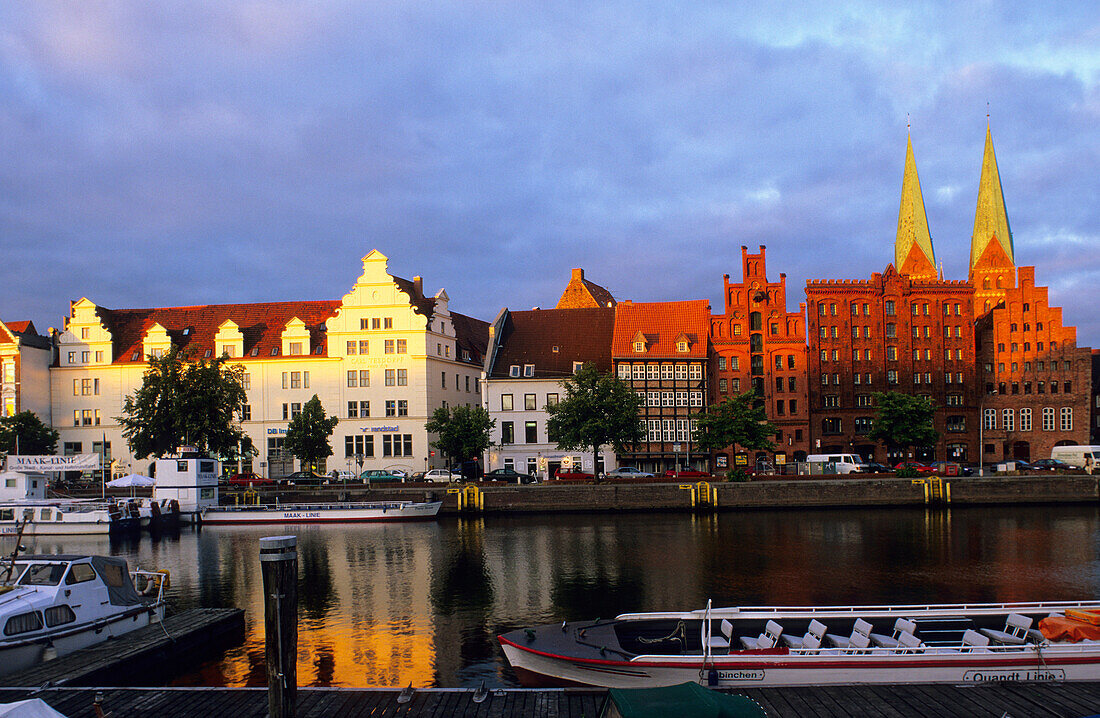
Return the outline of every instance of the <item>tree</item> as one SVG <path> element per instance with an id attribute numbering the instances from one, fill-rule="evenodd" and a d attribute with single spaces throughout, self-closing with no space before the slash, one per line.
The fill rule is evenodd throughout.
<path id="1" fill-rule="evenodd" d="M 462 462 L 481 455 L 491 444 L 490 434 L 496 423 L 484 408 L 479 406 L 473 407 L 459 405 L 454 407 L 440 407 L 435 410 L 425 426 L 427 431 L 437 435 L 437 439 L 430 444 L 435 447 L 445 456 L 451 458 L 452 464 Z"/>
<path id="2" fill-rule="evenodd" d="M 702 451 L 715 451 L 736 445 L 751 451 L 774 449 L 774 445 L 770 438 L 777 432 L 776 427 L 769 422 L 763 407 L 754 408 L 755 394 L 752 390 L 743 394 L 728 397 L 717 404 L 709 406 L 705 412 L 692 416 L 696 423 L 693 440 Z"/>
<path id="3" fill-rule="evenodd" d="M 329 439 L 340 420 L 336 417 L 326 417 L 326 413 L 316 393 L 302 408 L 301 412 L 292 419 L 288 427 L 284 445 L 289 452 L 299 459 L 302 469 L 312 471 L 317 461 L 333 454 Z"/>
<path id="4" fill-rule="evenodd" d="M 200 360 L 194 363 L 182 355 L 178 347 L 160 357 L 149 357 L 149 368 L 144 375 L 142 386 L 131 396 L 126 397 L 123 408 L 124 416 L 117 417 L 132 453 L 138 460 L 150 455 L 158 458 L 174 452 L 182 445 L 192 445 L 212 455 L 231 460 L 243 454 L 254 454 L 252 440 L 239 427 L 240 409 L 248 400 L 243 386 L 244 370 L 240 365 L 227 365 L 224 357 L 210 361 Z"/>
<path id="5" fill-rule="evenodd" d="M 872 431 L 868 435 L 871 439 L 884 441 L 891 449 L 931 446 L 938 441 L 939 435 L 934 426 L 935 403 L 930 399 L 898 392 L 888 392 L 873 394 L 878 410 Z"/>
<path id="6" fill-rule="evenodd" d="M 47 455 L 55 454 L 59 436 L 59 432 L 44 424 L 35 413 L 25 410 L 11 416 L 0 418 L 0 452 L 8 454 Z"/>
<path id="7" fill-rule="evenodd" d="M 565 396 L 559 403 L 544 407 L 549 414 L 547 429 L 550 440 L 556 442 L 559 449 L 592 450 L 594 470 L 600 446 L 611 445 L 617 453 L 622 453 L 626 445 L 639 443 L 644 436 L 638 412 L 643 400 L 634 390 L 611 374 L 602 374 L 593 363 L 586 363 L 573 375 L 561 381 Z"/>

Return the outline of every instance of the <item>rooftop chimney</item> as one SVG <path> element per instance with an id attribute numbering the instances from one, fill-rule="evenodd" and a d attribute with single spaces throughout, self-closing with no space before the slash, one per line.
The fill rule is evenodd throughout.
<path id="1" fill-rule="evenodd" d="M 422 281 L 422 277 L 418 276 L 414 276 L 413 281 L 414 288 L 417 294 L 422 297 L 423 295 Z"/>

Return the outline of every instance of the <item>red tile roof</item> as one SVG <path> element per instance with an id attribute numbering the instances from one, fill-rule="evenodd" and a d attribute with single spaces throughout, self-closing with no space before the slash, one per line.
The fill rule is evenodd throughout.
<path id="1" fill-rule="evenodd" d="M 643 357 L 648 358 L 705 358 L 707 354 L 710 319 L 709 303 L 705 300 L 671 302 L 637 303 L 628 301 L 620 302 L 616 309 L 612 355 L 616 358 Z M 647 345 L 645 354 L 636 354 L 633 350 L 632 341 L 639 332 L 645 336 Z M 675 339 L 684 333 L 689 341 L 688 351 L 684 354 L 676 350 Z"/>
<path id="2" fill-rule="evenodd" d="M 573 374 L 573 361 L 594 362 L 601 371 L 611 371 L 611 342 L 614 324 L 615 309 L 610 308 L 577 308 L 536 310 L 510 312 L 501 333 L 499 349 L 489 375 L 494 378 L 508 378 L 510 365 L 534 364 L 535 378 L 561 378 Z"/>
<path id="3" fill-rule="evenodd" d="M 158 322 L 165 328 L 174 346 L 184 347 L 193 359 L 207 358 L 206 351 L 210 351 L 210 357 L 217 356 L 214 342 L 219 326 L 227 320 L 234 320 L 244 338 L 243 354 L 250 359 L 272 358 L 272 348 L 281 348 L 283 331 L 287 322 L 296 317 L 304 322 L 310 333 L 310 355 L 320 346 L 322 356 L 327 355 L 327 337 L 322 325 L 342 305 L 339 300 L 282 302 L 251 304 L 202 305 L 201 306 L 113 310 L 97 306 L 97 314 L 113 338 L 114 363 L 143 363 L 142 342 L 149 328 Z"/>
<path id="4" fill-rule="evenodd" d="M 34 336 L 38 335 L 32 321 L 28 320 L 24 320 L 22 321 L 11 321 L 5 322 L 5 324 L 11 332 L 18 334 L 28 334 Z"/>

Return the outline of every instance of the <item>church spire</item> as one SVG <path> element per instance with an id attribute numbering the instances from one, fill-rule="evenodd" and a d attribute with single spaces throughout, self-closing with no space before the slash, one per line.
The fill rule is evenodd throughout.
<path id="1" fill-rule="evenodd" d="M 936 268 L 933 245 L 928 226 L 924 203 L 912 147 L 911 135 L 907 139 L 907 147 L 895 245 L 895 265 L 900 273 L 907 274 L 916 279 L 936 279 Z"/>
<path id="2" fill-rule="evenodd" d="M 986 262 L 1003 265 L 1006 258 L 1008 267 L 1015 264 L 1013 241 L 1007 215 L 999 173 L 994 151 L 990 127 L 987 124 L 987 130 L 970 255 L 970 267 L 972 271 L 984 256 L 990 254 Z M 990 249 L 994 243 L 1000 246 Z"/>

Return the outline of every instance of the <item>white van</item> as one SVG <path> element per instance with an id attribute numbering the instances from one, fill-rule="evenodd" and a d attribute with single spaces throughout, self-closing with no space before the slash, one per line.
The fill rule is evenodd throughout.
<path id="1" fill-rule="evenodd" d="M 835 464 L 835 472 L 838 474 L 860 473 L 865 471 L 865 464 L 861 457 L 857 455 L 847 454 L 816 454 L 807 456 L 806 463 L 826 463 Z"/>
<path id="2" fill-rule="evenodd" d="M 1052 448 L 1051 453 L 1051 459 L 1058 460 L 1075 467 L 1084 469 L 1086 464 L 1086 459 L 1089 458 L 1093 459 L 1093 465 L 1100 468 L 1100 446 L 1090 445 L 1073 445 L 1069 446 L 1057 446 Z"/>

